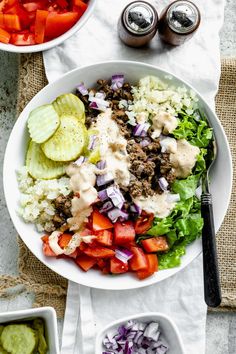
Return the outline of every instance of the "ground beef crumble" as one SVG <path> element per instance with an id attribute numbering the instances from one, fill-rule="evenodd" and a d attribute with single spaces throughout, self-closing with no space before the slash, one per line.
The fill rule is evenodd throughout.
<path id="1" fill-rule="evenodd" d="M 66 223 L 67 219 L 72 216 L 71 211 L 71 202 L 73 195 L 73 193 L 72 193 L 67 196 L 61 195 L 60 195 L 54 200 L 55 214 L 53 217 L 52 222 L 55 228 L 55 230 L 59 228 Z"/>

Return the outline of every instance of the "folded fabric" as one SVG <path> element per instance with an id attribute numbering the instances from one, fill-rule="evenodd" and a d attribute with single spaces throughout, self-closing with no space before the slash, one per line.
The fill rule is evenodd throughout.
<path id="1" fill-rule="evenodd" d="M 179 47 L 171 47 L 161 42 L 157 35 L 147 47 L 139 49 L 127 47 L 119 39 L 117 33 L 117 22 L 121 12 L 125 5 L 131 1 L 124 0 L 98 0 L 94 13 L 83 28 L 71 38 L 59 46 L 44 53 L 44 60 L 47 77 L 51 83 L 64 73 L 79 66 L 87 65 L 97 62 L 115 59 L 140 61 L 156 65 L 177 75 L 191 84 L 201 93 L 214 110 L 214 98 L 218 88 L 220 71 L 219 31 L 223 23 L 224 7 L 224 0 L 196 0 L 195 2 L 202 14 L 201 24 L 198 31 L 190 41 Z M 202 272 L 202 258 L 198 257 L 189 266 L 179 273 L 162 282 L 142 289 L 125 291 L 106 291 L 86 288 L 70 282 L 68 290 L 67 304 L 62 342 L 62 354 L 94 354 L 94 341 L 96 332 L 111 321 L 129 315 L 146 311 L 159 311 L 170 315 L 177 325 L 182 335 L 186 349 L 186 353 L 201 354 L 205 353 L 205 333 L 206 307 L 204 303 Z M 170 2 L 168 0 L 155 1 L 158 13 Z"/>

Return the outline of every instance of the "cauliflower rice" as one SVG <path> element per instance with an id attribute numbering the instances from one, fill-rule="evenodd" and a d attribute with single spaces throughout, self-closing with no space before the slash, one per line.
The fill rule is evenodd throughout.
<path id="1" fill-rule="evenodd" d="M 70 182 L 69 184 L 70 179 L 67 177 L 62 177 L 57 179 L 47 180 L 35 180 L 29 175 L 26 165 L 17 171 L 17 178 L 20 192 L 21 192 L 19 204 L 20 204 L 18 211 L 19 215 L 27 222 L 31 223 L 35 223 L 38 231 L 49 230 L 53 227 L 52 219 L 55 214 L 55 210 L 53 200 L 57 198 L 60 194 L 66 196 L 71 193 Z"/>

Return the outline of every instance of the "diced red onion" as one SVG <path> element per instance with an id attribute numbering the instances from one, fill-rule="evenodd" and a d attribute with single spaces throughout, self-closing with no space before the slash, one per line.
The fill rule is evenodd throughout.
<path id="1" fill-rule="evenodd" d="M 109 107 L 109 102 L 104 100 L 104 99 L 96 97 L 91 95 L 88 100 L 92 103 L 89 104 L 89 107 L 95 109 L 99 110 L 104 111 Z"/>
<path id="2" fill-rule="evenodd" d="M 121 261 L 121 262 L 125 263 L 129 262 L 127 261 L 133 257 L 133 253 L 127 249 L 116 249 L 115 252 L 115 257 Z M 124 328 L 124 332 L 123 336 L 127 331 L 126 328 L 125 330 Z"/>
<path id="3" fill-rule="evenodd" d="M 112 201 L 115 207 L 119 208 L 120 209 L 122 208 L 125 200 L 122 193 L 121 192 L 119 188 L 114 186 L 111 186 L 107 188 L 107 194 L 108 196 Z"/>
<path id="4" fill-rule="evenodd" d="M 140 142 L 140 146 L 143 147 L 144 147 L 148 146 L 151 142 L 151 140 L 147 138 L 144 139 Z"/>
<path id="5" fill-rule="evenodd" d="M 77 89 L 81 94 L 82 95 L 84 96 L 89 94 L 89 93 L 83 82 L 81 83 L 77 86 Z"/>
<path id="6" fill-rule="evenodd" d="M 103 341 L 104 347 L 109 351 L 104 351 L 103 354 L 133 354 L 131 353 L 148 354 L 157 353 L 162 354 L 166 354 L 168 347 L 164 341 L 157 339 L 160 334 L 158 330 L 158 323 L 154 322 L 149 323 L 128 321 L 130 322 L 125 325 L 121 325 L 117 330 L 107 334 Z"/>
<path id="7" fill-rule="evenodd" d="M 89 138 L 88 150 L 93 150 L 94 149 L 97 136 L 95 135 L 90 135 Z"/>
<path id="8" fill-rule="evenodd" d="M 166 202 L 172 203 L 180 201 L 180 195 L 178 194 L 167 194 L 166 200 L 168 201 Z"/>
<path id="9" fill-rule="evenodd" d="M 100 175 L 97 176 L 96 182 L 97 186 L 102 186 L 108 183 L 113 181 L 114 179 L 113 175 L 111 174 L 113 173 L 108 172 L 108 173 Z"/>
<path id="10" fill-rule="evenodd" d="M 99 99 L 103 99 L 104 100 L 106 96 L 104 92 L 97 92 L 95 95 L 95 97 Z"/>
<path id="11" fill-rule="evenodd" d="M 160 179 L 159 177 L 158 183 L 160 187 L 163 191 L 166 191 L 169 185 L 169 184 L 166 179 L 165 177 L 161 177 Z"/>
<path id="12" fill-rule="evenodd" d="M 141 123 L 143 124 L 138 124 L 134 127 L 133 132 L 133 134 L 134 136 L 143 137 L 147 135 L 147 132 L 150 126 L 150 124 L 148 123 Z"/>
<path id="13" fill-rule="evenodd" d="M 80 156 L 75 162 L 74 160 L 74 164 L 78 165 L 76 166 L 81 166 L 82 164 L 83 163 L 87 161 L 89 159 L 83 156 Z"/>
<path id="14" fill-rule="evenodd" d="M 124 75 L 120 74 L 116 74 L 112 76 L 111 81 L 111 87 L 113 91 L 114 89 L 114 91 L 119 89 L 123 86 L 124 82 Z"/>
<path id="15" fill-rule="evenodd" d="M 97 168 L 102 170 L 106 168 L 106 161 L 105 160 L 101 160 L 96 164 Z"/>
<path id="16" fill-rule="evenodd" d="M 127 220 L 128 218 L 128 214 L 117 208 L 114 208 L 108 211 L 107 215 L 112 222 L 115 223 L 118 219 L 119 218 L 123 218 L 123 220 Z"/>
<path id="17" fill-rule="evenodd" d="M 141 215 L 142 209 L 135 203 L 133 203 L 130 207 L 130 212 L 140 215 Z"/>
<path id="18" fill-rule="evenodd" d="M 110 198 L 108 197 L 106 189 L 105 189 L 103 190 L 102 190 L 98 192 L 98 198 L 102 201 L 104 201 Z"/>
<path id="19" fill-rule="evenodd" d="M 98 210 L 102 213 L 106 213 L 113 208 L 113 205 L 111 201 L 106 201 L 108 202 L 105 202 L 101 208 Z"/>

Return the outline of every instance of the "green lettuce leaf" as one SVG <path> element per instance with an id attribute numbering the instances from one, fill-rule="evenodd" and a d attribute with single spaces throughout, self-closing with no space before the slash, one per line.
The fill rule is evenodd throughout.
<path id="1" fill-rule="evenodd" d="M 178 116 L 179 120 L 179 123 L 176 129 L 172 132 L 173 136 L 177 139 L 186 139 L 190 143 L 201 148 L 206 148 L 209 144 L 212 139 L 213 135 L 212 128 L 210 128 L 206 119 L 204 115 L 198 110 L 192 115 L 187 115 L 184 111 L 180 112 Z"/>
<path id="2" fill-rule="evenodd" d="M 191 175 L 185 179 L 181 179 L 181 180 L 176 179 L 175 181 L 172 185 L 172 192 L 173 192 L 180 195 L 181 200 L 186 200 L 194 196 L 200 178 L 200 174 L 195 174 L 197 175 Z"/>
<path id="3" fill-rule="evenodd" d="M 167 253 L 159 255 L 158 258 L 158 266 L 159 270 L 160 270 L 177 267 L 178 266 L 181 264 L 181 256 L 183 256 L 185 254 L 186 250 L 185 244 L 183 243 L 177 245 L 173 248 Z"/>

